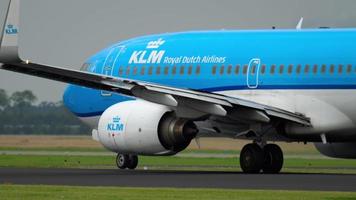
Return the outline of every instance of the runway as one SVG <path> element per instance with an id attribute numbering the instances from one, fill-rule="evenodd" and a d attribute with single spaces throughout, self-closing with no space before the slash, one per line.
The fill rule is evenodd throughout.
<path id="1" fill-rule="evenodd" d="M 356 191 L 356 175 L 320 174 L 280 174 L 276 175 L 264 174 L 245 174 L 233 172 L 209 172 L 187 171 L 147 171 L 141 170 L 133 171 L 129 171 L 97 169 L 14 169 L 0 168 L 0 184 L 25 184 L 60 185 L 83 186 L 114 186 L 137 187 L 163 187 L 186 188 L 218 188 L 243 189 L 301 190 L 332 191 Z"/>

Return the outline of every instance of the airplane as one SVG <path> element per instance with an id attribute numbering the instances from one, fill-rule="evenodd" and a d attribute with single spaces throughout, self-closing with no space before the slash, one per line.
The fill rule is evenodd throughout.
<path id="1" fill-rule="evenodd" d="M 354 44 L 356 40 L 356 29 L 302 29 L 302 19 L 296 29 L 195 31 L 151 35 L 134 38 L 111 45 L 90 57 L 79 70 L 62 67 L 45 65 L 21 58 L 18 52 L 19 18 L 19 0 L 10 0 L 1 41 L 0 56 L 1 69 L 63 82 L 71 84 L 64 91 L 63 100 L 68 109 L 86 123 L 92 127 L 92 137 L 109 150 L 117 153 L 116 164 L 120 169 L 135 169 L 138 164 L 138 155 L 165 156 L 175 155 L 185 149 L 193 140 L 197 140 L 201 137 L 222 137 L 253 141 L 242 148 L 239 158 L 241 168 L 244 173 L 280 173 L 284 163 L 283 150 L 274 142 L 312 142 L 321 153 L 327 156 L 339 158 L 356 158 L 356 107 L 354 103 L 356 98 L 356 56 Z"/>

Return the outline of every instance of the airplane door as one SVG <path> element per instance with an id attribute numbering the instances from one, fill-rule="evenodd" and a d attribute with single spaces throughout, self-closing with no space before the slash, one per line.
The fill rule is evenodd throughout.
<path id="1" fill-rule="evenodd" d="M 119 56 L 122 52 L 124 48 L 123 46 L 116 46 L 111 48 L 104 62 L 102 70 L 102 74 L 106 75 L 111 76 L 113 75 L 113 71 L 115 66 L 118 61 L 118 58 Z M 105 91 L 101 91 L 101 95 L 104 96 L 111 96 L 112 94 L 111 92 Z"/>
<path id="2" fill-rule="evenodd" d="M 247 71 L 247 84 L 248 88 L 249 88 L 253 89 L 258 87 L 259 81 L 259 75 L 260 71 L 261 61 L 259 58 L 255 58 L 250 60 Z"/>

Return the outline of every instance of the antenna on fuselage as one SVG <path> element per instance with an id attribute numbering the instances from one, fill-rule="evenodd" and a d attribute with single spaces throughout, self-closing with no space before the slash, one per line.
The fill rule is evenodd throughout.
<path id="1" fill-rule="evenodd" d="M 298 23 L 296 27 L 297 30 L 301 30 L 303 25 L 304 18 L 302 16 Z"/>

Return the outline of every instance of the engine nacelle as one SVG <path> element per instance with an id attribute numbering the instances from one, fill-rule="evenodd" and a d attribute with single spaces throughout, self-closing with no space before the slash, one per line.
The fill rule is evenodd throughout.
<path id="1" fill-rule="evenodd" d="M 108 108 L 102 115 L 99 121 L 98 132 L 98 139 L 105 147 L 114 152 L 130 154 L 153 155 L 168 155 L 175 154 L 185 149 L 190 143 L 193 138 L 197 135 L 198 131 L 194 123 L 186 119 L 177 118 L 172 110 L 168 107 L 152 103 L 145 101 L 138 100 L 134 101 L 127 101 L 116 104 Z"/>
<path id="2" fill-rule="evenodd" d="M 338 158 L 355 159 L 356 157 L 356 143 L 332 143 L 328 144 L 318 143 L 314 143 L 315 146 L 318 151 L 322 154 L 329 157 Z"/>

